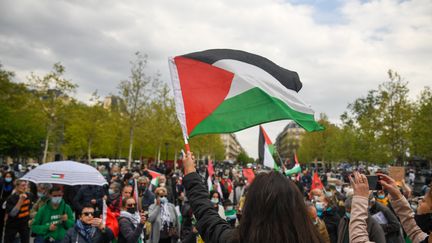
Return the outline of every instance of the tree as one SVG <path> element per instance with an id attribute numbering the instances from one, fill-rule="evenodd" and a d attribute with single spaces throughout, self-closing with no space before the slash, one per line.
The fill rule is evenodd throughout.
<path id="1" fill-rule="evenodd" d="M 43 138 L 43 133 L 44 129 L 42 121 L 42 113 L 35 105 L 36 100 L 33 94 L 28 90 L 24 84 L 16 83 L 13 82 L 14 73 L 3 69 L 0 63 L 0 155 L 9 156 L 16 158 L 23 156 L 30 156 L 39 157 L 41 149 L 40 143 Z"/>
<path id="2" fill-rule="evenodd" d="M 333 139 L 335 138 L 339 128 L 335 125 L 330 123 L 326 115 L 321 113 L 321 118 L 317 121 L 326 129 L 322 131 L 313 132 L 304 134 L 301 140 L 299 149 L 298 154 L 302 161 L 312 161 L 316 160 L 327 161 L 332 161 L 336 157 L 332 154 L 332 150 L 330 145 Z"/>
<path id="3" fill-rule="evenodd" d="M 254 159 L 248 156 L 249 155 L 245 152 L 247 151 L 242 150 L 237 157 L 236 160 L 239 164 L 246 165 L 248 163 L 253 163 L 254 161 Z"/>
<path id="4" fill-rule="evenodd" d="M 59 118 L 64 117 L 59 115 L 65 107 L 70 101 L 70 94 L 73 93 L 78 86 L 70 81 L 62 77 L 65 72 L 64 66 L 59 63 L 55 63 L 51 72 L 42 77 L 36 76 L 33 72 L 28 81 L 28 87 L 34 89 L 35 93 L 38 97 L 38 103 L 45 116 L 44 123 L 45 121 L 46 130 L 44 150 L 42 162 L 46 163 L 50 139 L 58 125 Z"/>
<path id="5" fill-rule="evenodd" d="M 381 137 L 382 143 L 388 145 L 392 159 L 395 159 L 398 164 L 402 165 L 402 163 L 405 159 L 409 144 L 410 125 L 412 113 L 412 105 L 408 98 L 409 89 L 407 88 L 408 82 L 403 81 L 400 75 L 396 72 L 388 70 L 389 81 L 385 82 L 379 87 L 380 99 L 380 105 L 379 110 L 382 132 Z"/>
<path id="6" fill-rule="evenodd" d="M 422 92 L 417 102 L 417 104 L 412 121 L 411 130 L 411 144 L 410 148 L 411 154 L 425 158 L 432 161 L 432 130 L 431 126 L 432 122 L 432 90 L 427 86 Z"/>
<path id="7" fill-rule="evenodd" d="M 121 82 L 119 86 L 119 92 L 123 101 L 124 101 L 127 113 L 129 129 L 129 144 L 128 165 L 129 169 L 131 167 L 133 148 L 134 136 L 134 132 L 137 122 L 139 114 L 144 115 L 143 111 L 145 107 L 148 103 L 151 97 L 152 88 L 156 84 L 158 80 L 146 75 L 145 70 L 147 63 L 147 56 L 143 55 L 139 52 L 135 53 L 136 60 L 130 63 L 132 64 L 130 80 L 126 80 Z"/>
<path id="8" fill-rule="evenodd" d="M 87 160 L 91 162 L 92 156 L 92 150 L 94 146 L 99 144 L 102 142 L 103 132 L 103 122 L 107 119 L 108 113 L 103 107 L 96 90 L 90 99 L 91 105 L 88 105 L 80 103 L 74 103 L 68 106 L 70 117 L 68 120 L 65 132 L 65 135 L 67 143 L 64 147 L 64 151 L 69 154 L 77 155 L 77 152 L 80 151 L 79 155 L 87 154 Z"/>

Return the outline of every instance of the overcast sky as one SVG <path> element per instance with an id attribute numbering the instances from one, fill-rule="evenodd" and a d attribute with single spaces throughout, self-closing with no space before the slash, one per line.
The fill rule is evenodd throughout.
<path id="1" fill-rule="evenodd" d="M 130 65 L 134 52 L 140 51 L 149 55 L 148 73 L 161 72 L 163 80 L 170 83 L 167 61 L 168 57 L 214 48 L 227 48 L 238 49 L 265 56 L 281 66 L 298 72 L 303 85 L 300 95 L 316 112 L 316 117 L 321 113 L 326 113 L 333 122 L 339 122 L 339 116 L 354 99 L 365 95 L 368 90 L 377 88 L 379 84 L 387 79 L 387 69 L 394 69 L 410 82 L 411 97 L 416 97 L 424 86 L 432 84 L 430 76 L 432 69 L 432 0 L 414 0 L 410 1 L 394 0 L 369 1 L 359 0 L 187 0 L 130 0 L 69 0 L 5 0 L 0 2 L 0 61 L 5 68 L 16 73 L 16 82 L 24 82 L 31 71 L 41 75 L 51 70 L 53 63 L 60 61 L 66 68 L 66 76 L 79 85 L 76 97 L 84 102 L 96 88 L 102 96 L 117 92 L 118 81 L 129 78 Z M 254 127 L 237 133 L 240 142 L 251 156 L 256 157 L 258 129 Z M 273 140 L 288 122 L 281 121 L 263 125 Z"/>

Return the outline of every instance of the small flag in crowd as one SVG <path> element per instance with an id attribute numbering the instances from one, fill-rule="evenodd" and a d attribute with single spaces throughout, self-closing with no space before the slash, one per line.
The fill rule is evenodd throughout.
<path id="1" fill-rule="evenodd" d="M 152 177 L 151 184 L 152 186 L 157 187 L 159 186 L 159 178 L 162 174 L 152 170 L 148 170 L 148 171 Z"/>
<path id="2" fill-rule="evenodd" d="M 324 187 L 318 174 L 315 170 L 313 176 L 312 181 L 311 190 L 318 189 L 323 189 Z"/>
<path id="3" fill-rule="evenodd" d="M 185 139 L 199 134 L 222 133 L 229 133 L 234 132 L 267 122 L 285 119 L 293 120 L 307 131 L 314 131 L 323 129 L 314 119 L 314 111 L 300 99 L 298 92 L 302 88 L 302 84 L 297 73 L 283 68 L 261 56 L 238 50 L 222 49 L 213 49 L 179 56 L 169 59 L 171 77 L 172 81 L 177 114 Z"/>
<path id="4" fill-rule="evenodd" d="M 263 164 L 263 165 L 273 169 L 278 170 L 279 168 L 273 157 L 275 150 L 274 146 L 271 141 L 267 134 L 262 126 L 259 126 L 259 144 L 258 142 L 259 148 L 258 147 L 259 155 L 259 159 Z"/>
<path id="5" fill-rule="evenodd" d="M 209 160 L 208 163 L 207 171 L 208 173 L 207 183 L 209 191 L 209 192 L 213 190 L 213 180 L 214 170 L 213 165 L 211 160 Z"/>
<path id="6" fill-rule="evenodd" d="M 298 161 L 296 153 L 294 153 L 294 158 L 295 164 L 290 166 L 290 168 L 289 166 L 285 172 L 286 175 L 288 176 L 294 174 L 300 173 L 301 171 L 301 167 Z"/>
<path id="7" fill-rule="evenodd" d="M 253 181 L 255 177 L 255 175 L 252 169 L 250 168 L 243 168 L 242 173 L 243 171 L 243 175 L 246 179 L 247 177 L 248 184 L 251 184 Z"/>

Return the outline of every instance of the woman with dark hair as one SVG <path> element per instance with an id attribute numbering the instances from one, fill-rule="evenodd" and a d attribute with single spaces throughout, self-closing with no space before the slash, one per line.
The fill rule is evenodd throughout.
<path id="1" fill-rule="evenodd" d="M 276 172 L 264 173 L 258 174 L 249 188 L 244 207 L 242 216 L 239 227 L 234 229 L 224 220 L 219 217 L 218 213 L 214 210 L 209 198 L 207 190 L 203 184 L 201 178 L 195 169 L 195 160 L 189 151 L 183 161 L 185 176 L 183 180 L 190 203 L 195 216 L 198 221 L 198 230 L 205 242 L 233 242 L 250 243 L 273 242 L 293 242 L 300 243 L 323 242 L 307 213 L 306 207 L 301 194 L 296 185 L 287 178 L 281 174 Z"/>
<path id="2" fill-rule="evenodd" d="M 221 218 L 226 219 L 225 212 L 224 214 L 224 209 L 222 205 L 221 199 L 221 195 L 216 191 L 211 191 L 210 194 L 210 200 L 214 208 L 218 213 Z"/>

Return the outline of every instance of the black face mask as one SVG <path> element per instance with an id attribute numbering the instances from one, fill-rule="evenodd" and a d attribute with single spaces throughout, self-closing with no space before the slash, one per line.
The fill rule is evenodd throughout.
<path id="1" fill-rule="evenodd" d="M 137 188 L 141 191 L 145 191 L 146 190 L 146 186 L 140 186 Z"/>
<path id="2" fill-rule="evenodd" d="M 136 210 L 136 208 L 132 207 L 134 208 L 127 208 L 127 212 L 131 214 L 135 214 Z"/>

